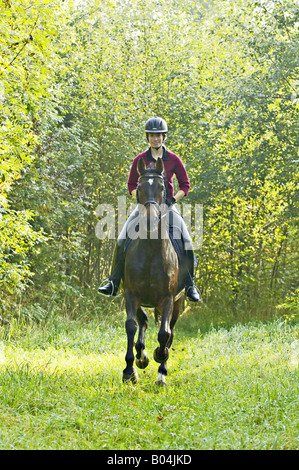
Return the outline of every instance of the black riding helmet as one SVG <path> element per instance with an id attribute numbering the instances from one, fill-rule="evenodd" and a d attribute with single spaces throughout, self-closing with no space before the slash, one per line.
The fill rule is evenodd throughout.
<path id="1" fill-rule="evenodd" d="M 152 118 L 148 119 L 148 120 L 145 125 L 145 132 L 148 133 L 167 133 L 168 131 L 167 122 L 166 124 L 165 120 L 160 117 L 156 116 Z"/>

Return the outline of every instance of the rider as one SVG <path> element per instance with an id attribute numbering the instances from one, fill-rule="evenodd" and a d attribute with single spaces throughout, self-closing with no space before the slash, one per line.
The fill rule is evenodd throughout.
<path id="1" fill-rule="evenodd" d="M 141 158 L 143 158 L 147 166 L 156 161 L 158 157 L 162 158 L 168 183 L 168 195 L 167 204 L 172 212 L 173 224 L 180 227 L 185 249 L 184 251 L 188 264 L 189 272 L 185 279 L 185 292 L 190 301 L 197 301 L 201 300 L 199 291 L 194 283 L 194 257 L 191 239 L 185 224 L 182 218 L 173 205 L 189 193 L 190 185 L 189 180 L 184 166 L 180 158 L 173 153 L 167 150 L 164 144 L 168 130 L 165 120 L 156 116 L 147 121 L 145 127 L 146 136 L 150 146 L 148 150 L 140 154 L 133 160 L 128 181 L 128 189 L 130 194 L 136 197 L 136 190 L 138 182 L 137 162 Z M 112 271 L 107 284 L 97 290 L 100 294 L 116 296 L 124 272 L 125 256 L 125 245 L 128 232 L 128 228 L 133 219 L 138 215 L 138 208 L 136 208 L 127 220 L 119 236 L 115 247 L 112 265 Z M 179 186 L 178 191 L 174 196 L 173 179 L 175 173 Z"/>

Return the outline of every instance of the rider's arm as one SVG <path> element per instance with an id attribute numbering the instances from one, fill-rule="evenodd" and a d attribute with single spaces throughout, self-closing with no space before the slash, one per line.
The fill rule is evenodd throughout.
<path id="1" fill-rule="evenodd" d="M 127 184 L 128 188 L 129 194 L 134 196 L 135 198 L 136 196 L 136 190 L 138 182 L 139 175 L 137 169 L 137 163 L 139 159 L 139 158 L 143 158 L 139 155 L 133 160 L 130 170 L 130 172 Z"/>
<path id="2" fill-rule="evenodd" d="M 176 199 L 176 203 L 177 202 L 185 196 L 187 194 L 182 190 L 178 190 L 178 191 L 174 196 L 174 198 Z"/>
<path id="3" fill-rule="evenodd" d="M 187 196 L 190 188 L 190 182 L 184 165 L 180 158 L 175 155 L 176 156 L 174 156 L 176 160 L 175 165 L 174 172 L 178 181 L 179 189 L 175 196 L 175 198 L 178 202 L 182 197 Z"/>

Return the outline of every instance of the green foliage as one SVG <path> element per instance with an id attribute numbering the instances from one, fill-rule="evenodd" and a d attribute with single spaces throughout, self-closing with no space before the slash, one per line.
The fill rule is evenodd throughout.
<path id="1" fill-rule="evenodd" d="M 44 306 L 53 298 L 75 310 L 78 298 L 88 298 L 85 289 L 95 289 L 100 280 L 108 275 L 114 240 L 97 240 L 94 230 L 97 222 L 95 211 L 98 204 L 107 202 L 117 207 L 117 196 L 126 194 L 126 182 L 133 157 L 146 148 L 143 128 L 145 120 L 152 114 L 162 115 L 169 123 L 168 147 L 182 157 L 190 176 L 192 189 L 187 202 L 204 204 L 204 245 L 197 255 L 199 261 L 196 276 L 206 303 L 237 313 L 244 309 L 253 314 L 258 310 L 270 315 L 297 286 L 298 252 L 298 78 L 298 5 L 290 0 L 199 2 L 184 0 L 152 3 L 146 0 L 125 1 L 121 0 L 53 3 L 35 0 L 21 3 L 6 0 L 1 11 L 1 85 L 0 89 L 2 158 L 0 170 L 0 197 L 7 219 L 19 213 L 24 226 L 24 233 L 29 230 L 31 239 L 15 237 L 23 256 L 15 286 L 23 286 L 25 271 L 36 272 L 30 295 Z M 2 279 L 15 261 L 3 251 Z M 31 243 L 39 243 L 45 234 L 49 240 L 36 251 Z M 28 220 L 26 213 L 36 215 Z"/>
<path id="2" fill-rule="evenodd" d="M 0 14 L 0 100 L 1 104 L 0 111 L 0 233 L 0 310 L 9 307 L 11 297 L 23 291 L 32 275 L 29 258 L 33 251 L 38 252 L 38 245 L 46 240 L 46 236 L 32 228 L 33 213 L 27 205 L 17 209 L 10 201 L 10 192 L 15 184 L 25 175 L 34 159 L 34 151 L 39 138 L 39 122 L 44 114 L 52 110 L 49 100 L 51 95 L 55 70 L 54 52 L 50 42 L 55 34 L 55 3 L 48 1 L 33 1 L 26 0 L 21 3 L 9 0 L 2 0 Z"/>
<path id="3" fill-rule="evenodd" d="M 0 271 L 1 275 L 0 280 L 2 292 L 13 294 L 16 289 L 23 290 L 25 287 L 26 279 L 32 275 L 28 268 L 26 261 L 26 257 L 33 248 L 37 250 L 36 245 L 41 242 L 47 239 L 39 232 L 34 232 L 29 223 L 33 216 L 28 211 L 18 212 L 10 210 L 5 213 L 0 215 L 1 244 L 0 247 Z"/>
<path id="4" fill-rule="evenodd" d="M 297 449 L 295 416 L 298 392 L 298 193 L 298 3 L 291 0 L 224 0 L 220 2 L 185 0 L 83 0 L 79 2 L 47 0 L 0 0 L 0 327 L 1 449 Z M 167 146 L 183 158 L 193 187 L 186 202 L 204 205 L 204 244 L 197 254 L 196 282 L 203 293 L 204 306 L 192 306 L 179 320 L 169 364 L 168 389 L 159 390 L 153 387 L 158 367 L 152 361 L 137 386 L 120 387 L 126 341 L 123 325 L 124 308 L 119 297 L 99 301 L 96 287 L 109 273 L 114 240 L 98 240 L 95 235 L 96 209 L 99 203 L 117 204 L 117 196 L 127 194 L 126 182 L 133 157 L 148 146 L 143 133 L 145 119 L 154 114 L 162 115 L 169 123 Z M 157 330 L 150 323 L 146 348 L 155 349 Z M 269 323 L 240 324 L 249 318 L 272 319 L 275 313 L 283 318 Z"/>
<path id="5" fill-rule="evenodd" d="M 299 289 L 296 289 L 295 292 L 289 293 L 286 297 L 284 303 L 278 306 L 277 308 L 279 309 L 283 309 L 286 313 L 285 312 L 285 317 L 286 321 L 291 321 L 298 320 L 299 316 Z"/>

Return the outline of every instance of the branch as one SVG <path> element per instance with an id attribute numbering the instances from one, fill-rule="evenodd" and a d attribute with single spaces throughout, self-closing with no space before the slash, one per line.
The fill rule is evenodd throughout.
<path id="1" fill-rule="evenodd" d="M 25 47 L 29 42 L 29 41 L 33 40 L 32 33 L 36 26 L 39 18 L 39 13 L 34 24 L 29 34 L 29 36 L 25 41 L 23 45 L 19 51 L 16 55 L 11 61 L 5 68 L 6 69 L 13 64 L 13 63 L 21 53 Z"/>

